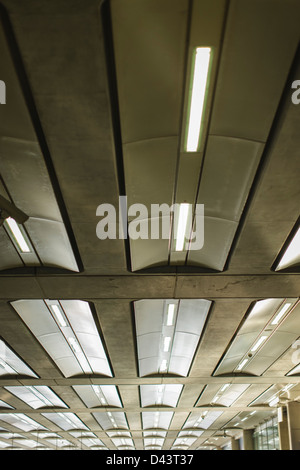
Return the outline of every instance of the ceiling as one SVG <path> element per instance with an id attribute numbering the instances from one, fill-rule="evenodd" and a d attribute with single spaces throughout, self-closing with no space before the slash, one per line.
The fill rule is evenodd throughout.
<path id="1" fill-rule="evenodd" d="M 277 269 L 278 262 L 299 225 L 300 107 L 292 102 L 292 82 L 300 78 L 299 31 L 300 7 L 298 0 L 108 0 L 52 0 L 2 0 L 0 34 L 1 64 L 0 80 L 6 83 L 6 103 L 0 106 L 0 195 L 29 216 L 23 227 L 32 250 L 20 254 L 5 225 L 0 228 L 0 361 L 0 389 L 0 449 L 179 449 L 207 449 L 219 447 L 277 413 L 277 404 L 270 406 L 270 399 L 276 395 L 282 404 L 300 398 L 300 372 L 297 359 L 300 306 L 299 257 L 283 269 Z M 151 213 L 152 204 L 204 204 L 204 243 L 201 249 L 176 252 L 172 237 L 163 239 L 98 239 L 96 231 L 100 218 L 96 208 L 107 203 L 119 210 L 119 196 L 127 197 L 128 207 L 141 203 L 148 211 L 139 221 L 145 227 L 154 222 Z M 183 146 L 192 49 L 197 46 L 212 47 L 213 53 L 201 144 L 196 152 L 187 153 Z M 174 305 L 175 321 L 172 325 L 164 325 L 169 305 Z M 52 306 L 57 306 L 63 318 L 61 325 Z M 169 348 L 164 352 L 161 340 L 169 337 Z M 168 214 L 163 212 L 158 218 L 161 223 Z M 129 226 L 136 214 L 128 215 Z M 261 337 L 260 347 L 251 351 Z"/>

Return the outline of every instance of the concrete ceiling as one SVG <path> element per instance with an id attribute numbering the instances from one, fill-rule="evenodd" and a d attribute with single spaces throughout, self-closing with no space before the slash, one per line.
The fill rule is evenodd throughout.
<path id="1" fill-rule="evenodd" d="M 300 107 L 291 102 L 291 83 L 300 78 L 299 33 L 300 6 L 298 0 L 233 0 L 229 1 L 145 0 L 68 0 L 63 2 L 56 0 L 3 0 L 2 31 L 7 62 L 15 66 L 1 77 L 7 85 L 7 105 L 1 105 L 1 195 L 10 195 L 21 209 L 40 201 L 39 217 L 52 218 L 47 212 L 50 188 L 56 196 L 55 221 L 67 234 L 68 267 L 60 251 L 53 262 L 48 250 L 44 263 L 16 263 L 11 243 L 1 241 L 5 269 L 0 272 L 0 337 L 39 377 L 0 375 L 0 400 L 14 408 L 2 407 L 0 414 L 23 413 L 81 449 L 89 449 L 88 445 L 43 415 L 63 411 L 74 412 L 108 449 L 117 449 L 116 444 L 97 420 L 94 412 L 124 411 L 135 450 L 144 449 L 142 413 L 146 411 L 174 411 L 162 448 L 170 450 L 189 417 L 204 411 L 222 411 L 221 415 L 191 444 L 190 449 L 224 445 L 224 428 L 238 436 L 241 428 L 253 427 L 277 411 L 266 403 L 248 406 L 273 384 L 279 389 L 290 383 L 297 384 L 287 399 L 297 399 L 300 394 L 300 375 L 286 376 L 293 367 L 292 344 L 282 353 L 274 356 L 272 364 L 262 375 L 233 374 L 217 377 L 214 372 L 256 300 L 269 298 L 298 299 L 300 292 L 299 265 L 280 273 L 273 270 L 274 263 L 298 221 L 300 196 L 299 182 L 300 168 Z M 103 202 L 118 207 L 119 195 L 127 195 L 129 201 L 143 203 L 174 202 L 175 186 L 181 195 L 201 184 L 212 191 L 207 208 L 214 212 L 213 196 L 220 188 L 219 166 L 212 165 L 213 173 L 203 171 L 207 155 L 204 149 L 192 157 L 187 168 L 180 147 L 188 56 L 191 44 L 198 39 L 199 24 L 205 41 L 210 33 L 215 45 L 217 61 L 208 112 L 206 135 L 209 143 L 218 138 L 255 143 L 262 153 L 250 184 L 222 270 L 212 270 L 199 263 L 168 263 L 169 252 L 157 255 L 155 244 L 134 245 L 122 240 L 99 240 L 96 236 L 96 209 Z M 91 302 L 113 372 L 113 378 L 90 375 L 65 377 L 12 307 L 10 303 L 20 299 L 77 299 Z M 212 300 L 212 306 L 187 377 L 164 374 L 139 378 L 133 302 L 146 299 L 203 299 Z M 4 388 L 13 385 L 48 385 L 69 408 L 33 409 Z M 25 164 L 21 174 L 13 154 L 4 154 L 5 144 L 13 139 L 41 147 L 35 155 L 44 172 L 34 189 L 29 183 L 32 171 Z M 121 408 L 87 406 L 71 386 L 116 384 L 122 403 Z M 139 386 L 153 384 L 183 384 L 177 407 L 157 406 L 142 408 Z M 247 388 L 230 407 L 219 406 L 197 400 L 227 384 L 247 384 Z M 57 441 L 44 443 L 43 439 L 0 420 L 0 427 L 52 448 L 57 448 Z M 258 412 L 234 429 L 239 413 L 254 411 Z M 1 441 L 11 448 L 12 440 L 0 436 Z M 221 201 L 227 197 L 226 190 L 217 193 Z M 51 236 L 49 230 L 43 229 L 44 236 Z M 25 440 L 17 445 L 26 449 Z M 43 236 L 38 246 L 43 249 Z M 212 245 L 212 254 L 219 247 Z"/>

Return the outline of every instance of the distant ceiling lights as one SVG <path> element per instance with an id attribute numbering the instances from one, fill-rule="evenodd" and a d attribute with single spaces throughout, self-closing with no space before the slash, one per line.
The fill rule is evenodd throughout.
<path id="1" fill-rule="evenodd" d="M 27 240 L 26 240 L 24 232 L 20 225 L 13 219 L 13 218 L 9 217 L 5 220 L 4 225 L 7 229 L 11 238 L 14 240 L 17 245 L 17 246 L 22 253 L 28 253 L 32 251 Z"/>
<path id="2" fill-rule="evenodd" d="M 188 106 L 188 120 L 187 135 L 185 145 L 185 152 L 196 152 L 199 147 L 199 143 L 201 135 L 201 127 L 206 95 L 209 70 L 210 66 L 211 48 L 207 47 L 197 47 L 194 52 L 192 64 L 192 80 Z"/>
<path id="3" fill-rule="evenodd" d="M 299 227 L 288 246 L 285 251 L 278 264 L 276 268 L 276 271 L 288 268 L 297 264 L 300 262 L 300 227 Z"/>

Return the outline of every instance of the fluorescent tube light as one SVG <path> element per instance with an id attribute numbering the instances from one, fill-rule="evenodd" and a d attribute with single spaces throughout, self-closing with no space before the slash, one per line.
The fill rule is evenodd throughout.
<path id="1" fill-rule="evenodd" d="M 226 390 L 230 385 L 231 384 L 224 384 L 220 391 L 222 392 Z"/>
<path id="2" fill-rule="evenodd" d="M 175 304 L 170 304 L 168 305 L 167 320 L 167 326 L 172 326 L 173 324 L 175 309 Z"/>
<path id="3" fill-rule="evenodd" d="M 164 352 L 168 352 L 169 350 L 171 339 L 171 337 L 165 337 L 164 340 Z"/>
<path id="4" fill-rule="evenodd" d="M 50 307 L 54 314 L 58 322 L 61 327 L 66 327 L 67 325 L 67 324 L 64 319 L 61 311 L 58 305 L 52 304 L 54 305 L 50 305 Z"/>
<path id="5" fill-rule="evenodd" d="M 192 88 L 190 98 L 189 107 L 188 126 L 186 144 L 186 152 L 194 152 L 198 150 L 201 131 L 201 126 L 205 100 L 210 60 L 211 49 L 207 47 L 198 47 L 195 51 L 193 66 L 193 71 Z"/>
<path id="6" fill-rule="evenodd" d="M 274 319 L 271 324 L 274 325 L 278 324 L 280 320 L 290 307 L 293 304 L 291 303 L 286 303 L 281 309 Z"/>
<path id="7" fill-rule="evenodd" d="M 190 204 L 186 203 L 181 203 L 183 204 L 180 204 L 178 220 L 177 232 L 176 237 L 176 248 L 175 246 L 176 251 L 183 251 L 187 227 L 187 223 L 188 219 L 189 211 Z"/>
<path id="8" fill-rule="evenodd" d="M 279 403 L 279 397 L 276 396 L 269 400 L 269 402 L 268 402 L 270 407 L 272 407 Z"/>
<path id="9" fill-rule="evenodd" d="M 160 368 L 160 372 L 162 372 L 166 371 L 167 367 L 167 360 L 163 359 L 165 360 L 162 360 Z"/>
<path id="10" fill-rule="evenodd" d="M 216 403 L 217 401 L 220 397 L 217 395 L 213 398 L 212 403 Z"/>
<path id="11" fill-rule="evenodd" d="M 31 250 L 25 239 L 25 238 L 19 226 L 16 221 L 13 218 L 9 217 L 5 220 L 7 226 L 8 226 L 10 232 L 17 244 L 19 248 L 22 253 L 29 253 Z"/>
<path id="12" fill-rule="evenodd" d="M 251 350 L 251 352 L 255 352 L 259 347 L 266 339 L 269 336 L 261 336 L 258 340 L 254 345 Z"/>
<path id="13" fill-rule="evenodd" d="M 248 361 L 248 359 L 245 359 L 238 365 L 237 370 L 242 370 L 242 369 Z"/>

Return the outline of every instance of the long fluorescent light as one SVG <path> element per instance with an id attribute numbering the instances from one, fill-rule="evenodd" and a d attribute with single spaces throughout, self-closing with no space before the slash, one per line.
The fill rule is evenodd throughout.
<path id="1" fill-rule="evenodd" d="M 176 248 L 175 246 L 176 251 L 183 251 L 184 247 L 185 238 L 186 234 L 188 217 L 189 213 L 190 204 L 186 203 L 181 203 L 179 209 L 178 224 L 177 228 L 176 241 Z"/>
<path id="2" fill-rule="evenodd" d="M 164 340 L 164 352 L 168 352 L 169 350 L 171 339 L 171 337 L 165 337 Z"/>
<path id="3" fill-rule="evenodd" d="M 248 361 L 248 359 L 245 359 L 238 365 L 237 370 L 242 370 L 242 369 Z"/>
<path id="4" fill-rule="evenodd" d="M 293 304 L 291 303 L 286 303 L 280 310 L 274 319 L 271 324 L 274 325 L 278 324 L 280 320 L 290 307 Z"/>
<path id="5" fill-rule="evenodd" d="M 206 94 L 208 73 L 209 69 L 211 52 L 211 48 L 205 47 L 197 47 L 194 54 L 192 88 L 190 98 L 189 107 L 188 126 L 186 144 L 184 149 L 188 152 L 194 152 L 198 150 L 201 131 L 201 126 Z"/>
<path id="6" fill-rule="evenodd" d="M 261 336 L 251 349 L 251 352 L 255 352 L 259 347 L 266 339 L 269 336 Z"/>
<path id="7" fill-rule="evenodd" d="M 61 328 L 62 327 L 66 327 L 67 325 L 67 324 L 64 318 L 59 306 L 55 304 L 51 305 L 50 304 L 50 308 L 53 312 Z"/>
<path id="8" fill-rule="evenodd" d="M 167 326 L 169 326 L 173 325 L 174 316 L 175 310 L 175 304 L 170 304 L 168 305 L 167 318 Z"/>
<path id="9" fill-rule="evenodd" d="M 5 221 L 10 233 L 13 237 L 22 253 L 29 253 L 31 250 L 19 226 L 16 221 L 12 218 L 8 217 Z"/>

